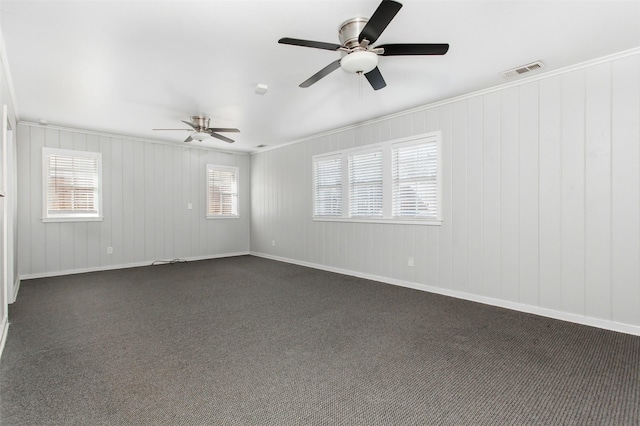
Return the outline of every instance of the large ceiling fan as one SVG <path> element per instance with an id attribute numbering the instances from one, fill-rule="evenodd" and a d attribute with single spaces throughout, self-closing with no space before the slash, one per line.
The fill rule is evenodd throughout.
<path id="1" fill-rule="evenodd" d="M 201 141 L 210 137 L 213 137 L 232 144 L 235 141 L 216 132 L 240 132 L 239 129 L 233 128 L 209 128 L 210 118 L 205 116 L 191 116 L 190 121 L 180 120 L 184 123 L 190 126 L 190 129 L 151 129 L 155 131 L 179 130 L 192 132 L 183 142 L 190 142 L 194 140 L 198 140 Z"/>
<path id="2" fill-rule="evenodd" d="M 342 52 L 342 58 L 331 63 L 302 83 L 300 87 L 305 88 L 310 86 L 340 67 L 344 70 L 351 73 L 364 74 L 375 91 L 384 88 L 386 84 L 377 65 L 379 56 L 420 55 L 444 55 L 449 49 L 449 44 L 389 44 L 373 47 L 373 45 L 403 5 L 393 0 L 383 0 L 370 19 L 358 17 L 347 20 L 339 28 L 339 36 L 340 44 L 290 38 L 281 38 L 278 43 Z"/>

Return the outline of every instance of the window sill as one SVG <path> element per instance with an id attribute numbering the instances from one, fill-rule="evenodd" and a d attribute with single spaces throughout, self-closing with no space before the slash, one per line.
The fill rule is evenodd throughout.
<path id="1" fill-rule="evenodd" d="M 237 215 L 230 215 L 226 216 L 206 216 L 206 218 L 207 220 L 212 219 L 214 220 L 219 219 L 239 219 L 239 216 Z"/>
<path id="2" fill-rule="evenodd" d="M 327 217 L 312 217 L 313 221 L 326 222 L 336 222 L 359 223 L 393 224 L 419 225 L 432 226 L 441 226 L 443 221 L 435 219 L 426 219 L 422 220 L 418 219 L 395 219 L 373 218 L 359 218 Z"/>
<path id="3" fill-rule="evenodd" d="M 42 218 L 42 221 L 46 223 L 57 222 L 94 222 L 103 221 L 104 217 L 51 217 L 47 218 Z"/>

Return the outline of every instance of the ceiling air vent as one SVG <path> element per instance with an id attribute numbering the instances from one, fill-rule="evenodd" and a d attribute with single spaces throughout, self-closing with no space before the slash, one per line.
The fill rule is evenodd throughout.
<path id="1" fill-rule="evenodd" d="M 503 72 L 502 75 L 505 79 L 510 79 L 527 73 L 533 71 L 543 68 L 546 65 L 541 61 L 537 61 L 532 63 L 528 64 Z"/>

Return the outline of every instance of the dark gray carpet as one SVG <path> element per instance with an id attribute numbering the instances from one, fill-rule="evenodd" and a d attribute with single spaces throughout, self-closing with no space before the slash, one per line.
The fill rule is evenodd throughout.
<path id="1" fill-rule="evenodd" d="M 0 366 L 0 424 L 13 425 L 405 425 L 553 425 L 640 425 L 640 337 L 601 330 L 365 280 L 248 256 L 232 258 L 23 281 L 17 303 L 11 306 L 9 335 Z"/>

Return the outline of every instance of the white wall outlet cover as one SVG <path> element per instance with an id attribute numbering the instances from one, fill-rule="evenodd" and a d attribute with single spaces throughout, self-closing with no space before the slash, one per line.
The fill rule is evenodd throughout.
<path id="1" fill-rule="evenodd" d="M 187 209 L 191 210 L 192 208 L 192 203 L 188 203 L 187 205 Z"/>

